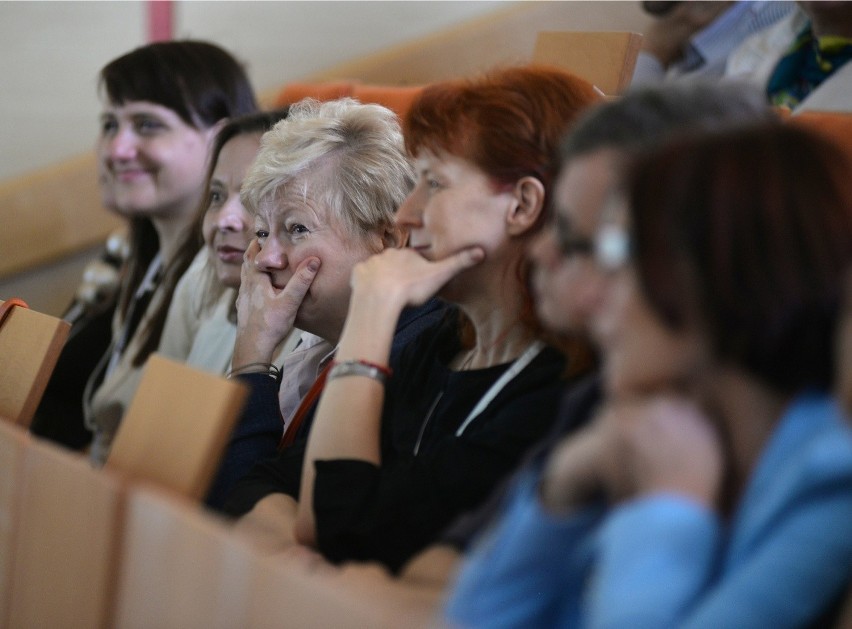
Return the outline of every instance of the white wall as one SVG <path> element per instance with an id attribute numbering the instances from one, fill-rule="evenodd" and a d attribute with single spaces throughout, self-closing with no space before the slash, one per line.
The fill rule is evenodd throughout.
<path id="1" fill-rule="evenodd" d="M 92 146 L 97 128 L 96 74 L 106 61 L 143 42 L 146 36 L 145 3 L 135 1 L 121 2 L 37 2 L 0 2 L 0 121 L 0 180 L 84 151 Z"/>
<path id="2" fill-rule="evenodd" d="M 90 149 L 97 129 L 96 77 L 100 68 L 109 60 L 145 42 L 147 35 L 147 2 L 96 2 L 94 1 L 0 2 L 0 121 L 0 180 Z M 309 73 L 500 8 L 501 2 L 227 2 L 190 1 L 175 3 L 175 36 L 211 39 L 227 48 L 246 64 L 256 89 L 261 90 Z"/>
<path id="3" fill-rule="evenodd" d="M 37 2 L 0 0 L 0 133 L 0 181 L 90 150 L 97 132 L 98 104 L 95 81 L 100 68 L 108 61 L 146 42 L 148 2 L 137 0 L 91 2 L 78 0 Z M 254 1 L 185 0 L 175 2 L 175 36 L 208 39 L 223 45 L 245 63 L 257 91 L 264 91 L 286 82 L 507 7 L 513 3 L 498 1 Z M 91 251 L 0 281 L 0 295 L 24 297 L 36 310 L 58 315 L 73 295 L 81 269 L 95 252 Z M 648 19 L 634 0 L 590 2 L 562 2 L 573 28 L 580 30 L 642 30 Z"/>
<path id="4" fill-rule="evenodd" d="M 148 2 L 138 1 L 0 1 L 0 134 L 0 181 L 90 149 L 97 130 L 96 74 L 108 60 L 146 42 Z M 175 2 L 175 36 L 208 39 L 221 44 L 246 63 L 255 88 L 260 91 L 366 54 L 440 30 L 496 10 L 507 8 L 512 3 L 497 1 L 225 1 L 191 0 Z M 564 2 L 565 10 L 576 15 L 577 29 L 640 30 L 645 21 L 637 2 L 605 2 Z"/>
<path id="5" fill-rule="evenodd" d="M 249 61 L 249 69 L 257 88 L 264 89 L 382 49 L 453 25 L 508 6 L 505 2 L 489 1 L 464 2 L 406 1 L 363 1 L 223 2 L 184 2 L 178 6 L 179 36 L 207 38 L 220 43 Z M 239 30 L 234 29 L 235 24 L 241 25 Z"/>

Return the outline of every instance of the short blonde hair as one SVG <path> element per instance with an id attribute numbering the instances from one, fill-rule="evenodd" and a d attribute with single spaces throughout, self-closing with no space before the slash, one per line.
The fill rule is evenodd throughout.
<path id="1" fill-rule="evenodd" d="M 243 182 L 241 200 L 248 211 L 254 215 L 265 203 L 275 203 L 286 185 L 294 183 L 313 187 L 312 191 L 354 236 L 391 228 L 394 222 L 394 213 L 413 187 L 413 169 L 405 152 L 403 138 L 398 119 L 392 111 L 379 105 L 363 104 L 350 98 L 320 103 L 313 99 L 306 99 L 291 106 L 288 116 L 263 136 L 259 153 Z"/>

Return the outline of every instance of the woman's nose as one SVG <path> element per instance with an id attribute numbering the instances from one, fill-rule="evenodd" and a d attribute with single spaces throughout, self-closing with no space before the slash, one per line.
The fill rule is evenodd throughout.
<path id="1" fill-rule="evenodd" d="M 129 129 L 120 127 L 110 141 L 108 147 L 109 157 L 115 160 L 125 161 L 134 159 L 137 153 L 138 147 L 138 139 L 134 133 Z"/>
<path id="2" fill-rule="evenodd" d="M 222 232 L 230 231 L 235 232 L 241 232 L 246 229 L 247 223 L 244 209 L 239 201 L 239 197 L 232 195 L 218 213 L 216 225 L 218 230 Z"/>
<path id="3" fill-rule="evenodd" d="M 404 200 L 396 212 L 396 221 L 398 225 L 405 227 L 419 226 L 422 222 L 422 208 L 425 201 L 425 196 L 419 183 Z"/>
<path id="4" fill-rule="evenodd" d="M 269 272 L 281 270 L 287 268 L 287 252 L 278 239 L 270 235 L 264 241 L 258 254 L 255 259 L 256 268 L 260 271 L 265 272 Z"/>

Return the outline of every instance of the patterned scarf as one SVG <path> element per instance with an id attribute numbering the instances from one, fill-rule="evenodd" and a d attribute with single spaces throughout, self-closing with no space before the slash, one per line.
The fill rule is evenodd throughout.
<path id="1" fill-rule="evenodd" d="M 852 39 L 836 36 L 815 37 L 809 24 L 796 39 L 794 43 L 774 68 L 767 85 L 767 94 L 772 105 L 794 108 L 825 80 L 844 64 L 852 58 Z"/>

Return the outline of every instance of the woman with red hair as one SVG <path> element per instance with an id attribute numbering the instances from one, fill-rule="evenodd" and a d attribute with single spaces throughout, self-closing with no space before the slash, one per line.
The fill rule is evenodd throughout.
<path id="1" fill-rule="evenodd" d="M 526 248 L 544 223 L 554 171 L 553 150 L 576 114 L 598 99 L 592 86 L 560 71 L 517 67 L 480 79 L 431 86 L 414 104 L 405 123 L 406 146 L 414 159 L 417 184 L 397 213 L 397 221 L 409 234 L 409 247 L 374 256 L 354 269 L 349 312 L 337 355 L 308 440 L 296 526 L 297 541 L 318 547 L 329 559 L 379 559 L 394 568 L 431 541 L 457 514 L 476 505 L 500 477 L 512 470 L 523 452 L 549 429 L 563 386 L 564 359 L 560 352 L 546 345 L 534 320 L 527 282 Z M 435 295 L 458 306 L 458 314 L 411 345 L 396 365 L 387 365 L 396 318 L 405 306 L 421 304 Z M 580 356 L 569 356 L 568 368 L 578 371 Z"/>
<path id="2" fill-rule="evenodd" d="M 560 138 L 581 111 L 601 98 L 591 84 L 558 70 L 528 67 L 506 69 L 477 80 L 454 81 L 429 86 L 412 106 L 404 125 L 407 147 L 415 162 L 416 186 L 396 214 L 398 223 L 409 235 L 409 248 L 388 250 L 354 267 L 352 293 L 346 324 L 311 429 L 302 466 L 294 533 L 297 542 L 316 547 L 329 561 L 378 560 L 394 571 L 431 541 L 458 515 L 476 506 L 551 425 L 567 378 L 587 370 L 589 360 L 579 343 L 564 353 L 546 344 L 535 320 L 527 284 L 528 267 L 525 250 L 546 219 L 555 166 L 553 157 Z M 425 332 L 393 360 L 389 358 L 396 320 L 404 307 L 422 304 L 435 295 L 456 306 L 450 317 Z M 255 506 L 256 516 L 263 516 L 266 497 Z"/>

